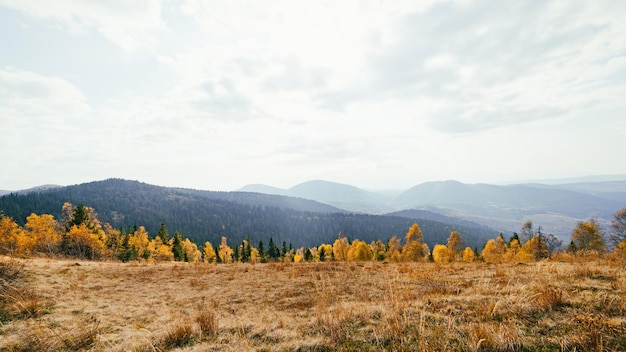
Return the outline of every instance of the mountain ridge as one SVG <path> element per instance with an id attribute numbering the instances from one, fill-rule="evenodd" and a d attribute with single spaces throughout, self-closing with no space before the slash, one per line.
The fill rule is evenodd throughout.
<path id="1" fill-rule="evenodd" d="M 102 220 L 117 228 L 126 229 L 142 224 L 152 235 L 156 234 L 161 222 L 165 223 L 171 231 L 179 231 L 199 244 L 209 241 L 215 245 L 223 235 L 232 243 L 238 243 L 249 235 L 254 244 L 260 240 L 267 241 L 272 237 L 276 244 L 285 241 L 300 246 L 318 245 L 322 243 L 332 243 L 340 232 L 351 238 L 358 238 L 365 241 L 385 240 L 394 235 L 402 238 L 413 222 L 418 222 L 423 229 L 425 241 L 432 247 L 436 243 L 445 243 L 451 231 L 460 231 L 469 246 L 481 247 L 487 239 L 496 235 L 495 231 L 408 217 L 362 214 L 355 214 L 324 204 L 305 199 L 245 192 L 217 192 L 156 186 L 140 182 L 117 179 L 110 179 L 26 194 L 11 194 L 0 197 L 0 210 L 23 226 L 26 217 L 32 213 L 51 214 L 60 220 L 63 203 L 83 204 L 94 208 Z"/>

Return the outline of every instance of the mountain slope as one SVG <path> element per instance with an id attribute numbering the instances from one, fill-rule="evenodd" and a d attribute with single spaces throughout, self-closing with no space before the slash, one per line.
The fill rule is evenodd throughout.
<path id="1" fill-rule="evenodd" d="M 215 244 L 225 235 L 230 243 L 238 243 L 249 235 L 253 242 L 266 241 L 271 237 L 278 243 L 285 241 L 296 246 L 309 246 L 333 242 L 340 231 L 352 238 L 357 238 L 367 241 L 386 240 L 393 235 L 403 236 L 415 220 L 422 226 L 425 240 L 431 247 L 436 243 L 445 243 L 450 232 L 454 230 L 460 231 L 468 245 L 480 247 L 495 234 L 463 226 L 450 225 L 435 221 L 392 216 L 348 214 L 326 205 L 308 200 L 243 192 L 214 192 L 152 186 L 141 182 L 112 179 L 41 192 L 36 192 L 23 195 L 13 194 L 0 197 L 0 210 L 22 224 L 30 213 L 50 213 L 59 219 L 62 205 L 66 201 L 76 204 L 83 204 L 95 208 L 101 219 L 118 228 L 126 228 L 143 224 L 152 236 L 156 233 L 161 222 L 165 223 L 172 232 L 177 230 L 201 245 L 207 240 Z"/>
<path id="2" fill-rule="evenodd" d="M 256 184 L 243 187 L 239 191 L 263 193 L 267 194 L 282 195 L 313 200 L 353 212 L 358 212 L 374 214 L 378 214 L 392 210 L 388 205 L 392 199 L 392 197 L 364 190 L 360 188 L 350 185 L 320 180 L 312 180 L 294 186 L 288 189 L 282 189 L 269 186 Z"/>
<path id="3" fill-rule="evenodd" d="M 425 209 L 474 221 L 507 233 L 518 230 L 524 221 L 531 220 L 537 225 L 542 225 L 546 231 L 560 235 L 562 239 L 566 240 L 577 222 L 591 217 L 607 221 L 611 218 L 613 213 L 626 204 L 626 198 L 620 199 L 619 192 L 608 192 L 599 197 L 600 192 L 582 192 L 571 187 L 530 184 L 501 186 L 482 184 L 469 185 L 454 181 L 431 182 L 418 185 L 401 194 L 394 200 L 393 205 L 399 208 L 418 209 Z"/>

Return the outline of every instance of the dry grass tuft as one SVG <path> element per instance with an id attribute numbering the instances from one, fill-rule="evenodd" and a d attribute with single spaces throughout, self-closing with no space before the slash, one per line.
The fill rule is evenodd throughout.
<path id="1" fill-rule="evenodd" d="M 80 321 L 72 327 L 59 327 L 55 329 L 38 325 L 29 325 L 29 329 L 22 331 L 18 342 L 8 346 L 6 350 L 15 352 L 64 351 L 81 351 L 90 349 L 96 345 L 100 331 L 99 326 L 100 322 L 93 317 Z"/>
<path id="2" fill-rule="evenodd" d="M 565 303 L 564 299 L 564 295 L 563 291 L 557 288 L 547 286 L 536 287 L 536 294 L 533 296 L 537 306 L 542 310 L 551 311 L 560 307 Z"/>
<path id="3" fill-rule="evenodd" d="M 198 324 L 200 331 L 203 336 L 212 336 L 217 334 L 219 328 L 217 319 L 214 312 L 206 311 L 200 311 L 196 317 L 196 323 Z"/>
<path id="4" fill-rule="evenodd" d="M 0 322 L 4 322 L 16 319 L 20 319 L 33 318 L 49 312 L 49 306 L 38 293 L 25 282 L 24 277 L 24 264 L 14 259 L 4 259 L 0 261 Z"/>
<path id="5" fill-rule="evenodd" d="M 190 322 L 186 321 L 179 321 L 181 322 L 174 323 L 165 334 L 160 341 L 157 342 L 156 346 L 160 350 L 164 350 L 181 347 L 188 346 L 193 344 L 198 341 L 199 337 L 194 331 L 193 326 Z"/>

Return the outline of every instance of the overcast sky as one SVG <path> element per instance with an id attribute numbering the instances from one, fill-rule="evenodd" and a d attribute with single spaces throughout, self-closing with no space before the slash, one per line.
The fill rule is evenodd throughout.
<path id="1" fill-rule="evenodd" d="M 425 181 L 453 179 L 469 183 L 500 183 L 508 181 L 626 173 L 626 1 L 316 1 L 168 1 L 0 0 L 0 189 L 15 190 L 45 184 L 67 185 L 115 177 L 161 185 L 213 190 L 233 190 L 255 182 L 286 188 L 311 179 L 324 179 L 370 189 L 404 189 Z"/>

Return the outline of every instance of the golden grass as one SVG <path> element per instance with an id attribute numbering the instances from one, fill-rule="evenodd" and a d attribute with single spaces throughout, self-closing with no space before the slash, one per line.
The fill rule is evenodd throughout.
<path id="1" fill-rule="evenodd" d="M 0 350 L 18 351 L 41 350 L 146 351 L 182 350 L 187 351 L 381 351 L 626 351 L 626 268 L 603 262 L 543 262 L 528 264 L 451 263 L 447 264 L 352 262 L 241 264 L 223 265 L 172 263 L 123 263 L 33 259 L 21 261 L 24 279 L 41 299 L 53 303 L 46 313 L 10 319 L 0 326 Z"/>

